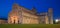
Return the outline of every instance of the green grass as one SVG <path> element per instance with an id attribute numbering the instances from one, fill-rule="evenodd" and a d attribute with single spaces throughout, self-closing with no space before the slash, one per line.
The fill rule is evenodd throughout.
<path id="1" fill-rule="evenodd" d="M 0 24 L 0 28 L 60 28 L 60 24 Z"/>

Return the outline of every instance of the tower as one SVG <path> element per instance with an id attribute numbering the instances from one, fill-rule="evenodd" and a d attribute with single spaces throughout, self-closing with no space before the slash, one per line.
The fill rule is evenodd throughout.
<path id="1" fill-rule="evenodd" d="M 48 12 L 49 24 L 53 24 L 53 10 L 54 9 L 50 8 L 49 7 Z"/>

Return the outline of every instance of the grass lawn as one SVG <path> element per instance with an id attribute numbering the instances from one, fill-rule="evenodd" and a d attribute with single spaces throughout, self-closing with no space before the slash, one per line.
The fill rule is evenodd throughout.
<path id="1" fill-rule="evenodd" d="M 60 24 L 0 24 L 0 28 L 60 28 Z"/>

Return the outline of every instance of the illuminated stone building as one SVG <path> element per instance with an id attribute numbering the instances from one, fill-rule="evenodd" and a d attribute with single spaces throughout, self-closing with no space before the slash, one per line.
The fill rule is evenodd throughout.
<path id="1" fill-rule="evenodd" d="M 49 24 L 49 20 L 48 13 L 41 13 L 37 14 L 35 7 L 32 8 L 32 10 L 29 10 L 23 7 L 18 5 L 19 4 L 14 4 L 12 8 L 12 11 L 9 12 L 8 21 L 9 24 L 38 24 L 42 23 L 45 24 Z M 52 19 L 52 18 L 51 17 L 51 19 Z M 52 24 L 52 23 L 51 22 L 51 24 Z"/>
<path id="2" fill-rule="evenodd" d="M 7 24 L 8 23 L 7 20 L 8 19 L 0 18 L 0 24 Z"/>
<path id="3" fill-rule="evenodd" d="M 53 24 L 53 12 L 52 8 L 49 8 L 48 12 L 49 24 Z"/>
<path id="4" fill-rule="evenodd" d="M 43 24 L 49 24 L 49 23 L 48 19 L 49 21 L 48 17 L 48 13 L 47 12 L 43 12 L 39 14 L 39 18 L 40 16 L 39 20 L 40 22 L 38 23 Z"/>

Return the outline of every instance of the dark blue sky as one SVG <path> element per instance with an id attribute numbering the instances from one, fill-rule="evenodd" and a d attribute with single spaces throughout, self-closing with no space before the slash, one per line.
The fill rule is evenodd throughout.
<path id="1" fill-rule="evenodd" d="M 19 4 L 20 6 L 24 6 L 25 8 L 32 9 L 33 6 L 35 6 L 38 12 L 42 12 L 42 11 L 46 12 L 48 9 L 48 8 L 52 7 L 54 12 L 54 19 L 59 18 L 60 16 L 60 0 L 0 0 L 0 17 L 2 17 L 7 18 L 8 16 L 9 11 L 13 10 L 12 9 L 12 6 L 15 2 Z"/>

